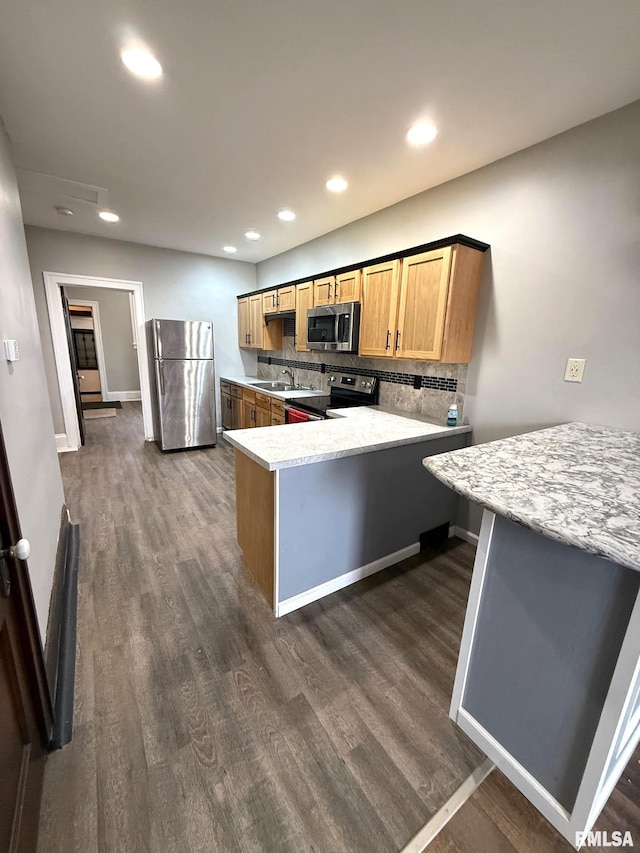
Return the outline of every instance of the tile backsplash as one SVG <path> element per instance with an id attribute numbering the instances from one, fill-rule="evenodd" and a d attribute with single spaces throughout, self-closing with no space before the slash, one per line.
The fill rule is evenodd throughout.
<path id="1" fill-rule="evenodd" d="M 431 362 L 365 358 L 354 355 L 318 352 L 299 352 L 295 351 L 293 335 L 287 335 L 286 326 L 282 351 L 261 351 L 258 356 L 258 376 L 265 379 L 276 380 L 282 379 L 282 370 L 286 367 L 293 371 L 296 383 L 328 393 L 327 379 L 332 369 L 348 373 L 377 376 L 380 382 L 380 405 L 421 414 L 437 423 L 445 424 L 449 405 L 457 403 L 460 423 L 464 422 L 464 406 L 467 372 L 467 364 L 442 364 Z M 416 377 L 419 377 L 420 387 L 415 389 Z M 321 372 L 324 364 L 328 372 Z"/>

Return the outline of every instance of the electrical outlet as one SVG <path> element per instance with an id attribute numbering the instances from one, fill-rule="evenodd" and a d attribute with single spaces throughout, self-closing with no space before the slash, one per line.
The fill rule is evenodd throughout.
<path id="1" fill-rule="evenodd" d="M 568 358 L 564 379 L 565 381 L 574 382 L 582 382 L 586 360 L 578 358 Z"/>

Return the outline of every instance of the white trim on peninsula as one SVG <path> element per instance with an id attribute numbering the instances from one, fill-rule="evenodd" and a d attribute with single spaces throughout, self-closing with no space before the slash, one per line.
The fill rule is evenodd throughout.
<path id="1" fill-rule="evenodd" d="M 289 598 L 281 602 L 275 601 L 274 612 L 277 617 L 285 615 L 328 595 L 419 553 L 420 549 L 420 543 L 415 543 L 372 562 Z"/>

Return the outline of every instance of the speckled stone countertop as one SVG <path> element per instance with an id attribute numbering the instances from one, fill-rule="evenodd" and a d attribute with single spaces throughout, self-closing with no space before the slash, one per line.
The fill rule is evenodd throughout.
<path id="1" fill-rule="evenodd" d="M 559 426 L 425 458 L 422 463 L 434 475 L 460 494 L 496 513 L 551 538 L 606 558 L 629 568 L 640 570 L 640 433 L 582 423 L 570 423 Z"/>
<path id="2" fill-rule="evenodd" d="M 471 426 L 445 427 L 408 416 L 401 416 L 372 407 L 354 407 L 334 410 L 335 417 L 325 420 L 268 427 L 229 431 L 224 432 L 224 438 L 267 470 L 272 470 L 309 464 L 439 438 L 471 431 Z"/>

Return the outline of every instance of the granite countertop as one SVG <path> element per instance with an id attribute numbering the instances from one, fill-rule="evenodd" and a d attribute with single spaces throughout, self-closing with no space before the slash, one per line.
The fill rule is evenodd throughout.
<path id="1" fill-rule="evenodd" d="M 373 407 L 355 407 L 333 410 L 333 417 L 326 420 L 241 430 L 225 431 L 224 438 L 267 470 L 273 470 L 324 461 L 439 438 L 472 431 L 470 426 L 445 427 L 407 415 L 403 416 Z"/>
<path id="2" fill-rule="evenodd" d="M 233 377 L 221 376 L 220 381 L 238 385 L 256 390 L 258 392 L 284 401 L 303 397 L 316 396 L 326 396 L 326 392 L 318 390 L 298 389 L 287 391 L 276 391 L 269 389 L 255 387 L 257 383 L 267 382 L 272 380 L 256 377 Z"/>
<path id="3" fill-rule="evenodd" d="M 431 473 L 460 494 L 496 513 L 551 538 L 606 558 L 629 568 L 640 570 L 640 433 L 628 432 L 613 428 L 582 423 L 570 423 L 426 458 L 422 462 Z"/>

